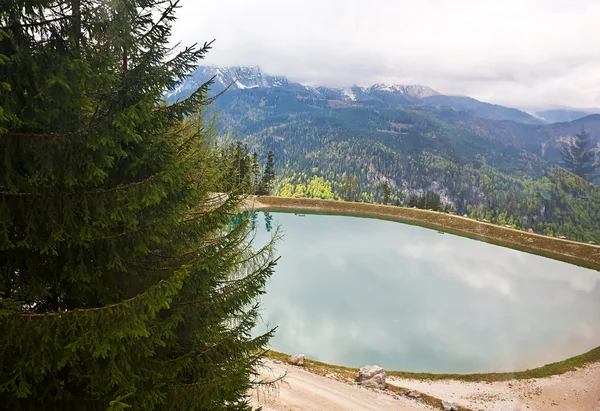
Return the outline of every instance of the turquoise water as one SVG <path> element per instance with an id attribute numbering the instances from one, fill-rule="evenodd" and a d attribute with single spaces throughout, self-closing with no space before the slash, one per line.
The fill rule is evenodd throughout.
<path id="1" fill-rule="evenodd" d="M 262 299 L 262 324 L 257 331 L 264 331 L 267 325 L 279 327 L 270 345 L 274 350 L 290 353 L 303 353 L 309 358 L 335 364 L 357 367 L 367 364 L 377 364 L 387 369 L 428 372 L 454 372 L 458 373 L 520 370 L 539 366 L 580 354 L 600 345 L 600 272 L 534 255 L 423 228 L 394 222 L 345 216 L 311 215 L 299 216 L 292 213 L 258 213 L 256 244 L 266 242 L 276 226 L 280 226 L 285 237 L 276 250 L 281 259 Z"/>

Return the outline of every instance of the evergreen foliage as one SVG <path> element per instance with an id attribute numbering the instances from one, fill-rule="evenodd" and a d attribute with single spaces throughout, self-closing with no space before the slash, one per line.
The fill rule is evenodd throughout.
<path id="1" fill-rule="evenodd" d="M 437 211 L 444 209 L 439 194 L 432 192 L 428 192 L 420 196 L 416 194 L 410 196 L 408 203 L 408 207 L 413 207 Z"/>
<path id="2" fill-rule="evenodd" d="M 223 191 L 239 190 L 240 193 L 249 193 L 253 192 L 253 187 L 255 186 L 257 177 L 255 169 L 260 166 L 256 163 L 258 160 L 256 153 L 250 155 L 247 145 L 239 141 L 225 146 L 220 151 L 223 171 Z"/>
<path id="3" fill-rule="evenodd" d="M 267 195 L 271 194 L 273 186 L 275 179 L 275 166 L 274 155 L 273 151 L 269 150 L 262 178 L 257 191 L 257 194 L 262 195 Z"/>
<path id="4" fill-rule="evenodd" d="M 358 185 L 355 176 L 345 172 L 341 174 L 340 183 L 340 193 L 343 200 L 350 201 L 356 201 Z"/>
<path id="5" fill-rule="evenodd" d="M 386 181 L 385 180 L 382 184 L 382 203 L 384 204 L 388 204 L 390 203 L 391 189 L 390 184 Z"/>
<path id="6" fill-rule="evenodd" d="M 251 332 L 257 317 L 256 301 L 275 265 L 270 245 L 255 251 L 249 242 L 247 224 L 231 225 L 245 180 L 232 182 L 204 120 L 198 110 L 207 100 L 208 84 L 204 84 L 186 99 L 167 106 L 161 102 L 163 93 L 181 81 L 210 50 L 210 43 L 171 54 L 168 43 L 177 2 L 158 0 L 19 0 L 2 2 L 0 44 L 0 271 L 0 408 L 8 410 L 116 410 L 130 407 L 135 410 L 240 410 L 249 408 L 245 397 L 256 376 L 256 365 L 272 332 L 254 338 Z M 213 195 L 224 187 L 223 180 L 228 182 L 229 195 Z"/>
<path id="7" fill-rule="evenodd" d="M 349 107 L 325 108 L 316 113 L 312 103 L 285 116 L 278 107 L 271 113 L 266 105 L 260 120 L 238 123 L 241 133 L 247 132 L 245 140 L 253 151 L 274 151 L 277 176 L 274 186 L 276 195 L 338 199 L 374 203 L 384 200 L 380 181 L 388 181 L 391 189 L 390 202 L 407 205 L 411 195 L 434 192 L 444 199 L 444 205 L 456 213 L 526 230 L 532 228 L 537 232 L 555 236 L 563 235 L 574 240 L 600 242 L 600 188 L 576 175 L 564 171 L 540 157 L 494 138 L 484 139 L 458 125 L 440 120 L 442 115 L 430 107 L 390 108 L 384 106 L 368 107 L 366 103 Z M 399 132 L 404 127 L 409 132 Z"/>

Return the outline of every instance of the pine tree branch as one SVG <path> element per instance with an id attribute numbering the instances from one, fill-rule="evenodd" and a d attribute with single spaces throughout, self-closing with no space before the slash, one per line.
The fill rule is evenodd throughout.
<path id="1" fill-rule="evenodd" d="M 131 298 L 120 302 L 100 307 L 89 308 L 85 309 L 76 309 L 68 311 L 64 311 L 43 313 L 20 313 L 16 316 L 27 318 L 52 317 L 56 316 L 69 315 L 74 315 L 74 314 L 91 312 L 108 310 L 112 308 L 118 307 L 128 303 L 139 299 L 148 293 L 151 290 L 148 290 Z"/>
<path id="2" fill-rule="evenodd" d="M 226 92 L 228 91 L 230 87 L 238 81 L 237 77 L 233 79 L 233 80 L 228 86 L 219 93 L 216 95 L 200 103 L 203 105 L 208 105 L 212 104 L 212 103 Z M 217 76 L 213 76 L 210 81 L 215 80 L 213 79 Z"/>
<path id="3" fill-rule="evenodd" d="M 122 185 L 110 189 L 98 190 L 89 190 L 70 192 L 62 192 L 40 193 L 17 193 L 5 191 L 0 191 L 0 196 L 13 197 L 60 197 L 65 196 L 88 195 L 111 193 L 120 191 L 144 184 L 154 180 L 163 173 L 157 173 L 143 180 Z"/>
<path id="4" fill-rule="evenodd" d="M 73 17 L 68 15 L 63 16 L 51 19 L 40 21 L 30 23 L 18 24 L 12 24 L 8 26 L 0 26 L 0 29 L 5 30 L 19 28 L 17 29 L 28 28 L 37 27 L 57 22 L 71 19 Z"/>

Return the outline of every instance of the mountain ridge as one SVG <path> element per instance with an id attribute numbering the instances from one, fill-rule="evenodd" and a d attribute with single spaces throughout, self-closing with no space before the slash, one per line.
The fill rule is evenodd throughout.
<path id="1" fill-rule="evenodd" d="M 314 93 L 316 97 L 347 103 L 372 99 L 400 105 L 443 105 L 480 117 L 492 120 L 509 120 L 527 124 L 550 124 L 558 122 L 571 121 L 596 113 L 600 113 L 600 109 L 581 109 L 562 107 L 557 107 L 545 110 L 524 110 L 481 101 L 468 96 L 442 94 L 428 86 L 417 84 L 404 84 L 378 83 L 367 86 L 330 87 L 322 85 L 305 85 L 289 80 L 287 77 L 267 74 L 258 66 L 233 66 L 223 67 L 212 65 L 198 67 L 192 74 L 173 90 L 168 91 L 165 95 L 168 100 L 172 101 L 186 97 L 193 90 L 212 78 L 215 80 L 210 90 L 215 94 L 227 87 L 239 90 L 257 88 L 279 88 L 293 90 L 299 93 Z"/>
<path id="2" fill-rule="evenodd" d="M 483 102 L 470 97 L 443 95 L 426 85 L 414 84 L 400 84 L 378 83 L 368 86 L 359 86 L 355 85 L 347 87 L 307 86 L 290 80 L 283 76 L 274 76 L 267 74 L 258 66 L 232 66 L 228 67 L 208 66 L 200 66 L 176 88 L 166 93 L 166 98 L 171 101 L 186 97 L 196 88 L 207 81 L 213 79 L 212 91 L 215 95 L 227 87 L 236 90 L 256 88 L 280 88 L 295 91 L 299 93 L 314 93 L 316 97 L 347 103 L 359 101 L 374 100 L 382 101 L 388 104 L 404 105 L 435 104 L 447 105 L 461 111 L 491 119 L 503 119 L 517 121 L 532 124 L 543 124 L 543 121 L 523 111 Z"/>

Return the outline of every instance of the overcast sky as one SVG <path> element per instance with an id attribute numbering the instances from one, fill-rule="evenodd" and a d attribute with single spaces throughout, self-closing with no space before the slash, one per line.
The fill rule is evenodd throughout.
<path id="1" fill-rule="evenodd" d="M 421 84 L 427 85 L 444 94 L 468 95 L 484 101 L 524 108 L 554 105 L 581 107 L 600 107 L 600 0 L 279 0 L 182 0 L 173 36 L 185 44 L 216 39 L 214 47 L 205 60 L 206 65 L 259 65 L 267 74 L 282 75 L 304 84 L 336 86 L 367 85 L 379 82 Z"/>

